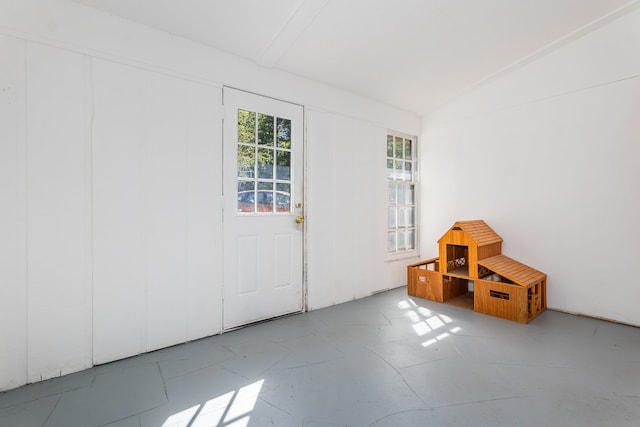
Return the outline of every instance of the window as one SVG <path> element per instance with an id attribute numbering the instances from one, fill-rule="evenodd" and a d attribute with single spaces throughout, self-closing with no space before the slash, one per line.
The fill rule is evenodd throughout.
<path id="1" fill-rule="evenodd" d="M 239 109 L 238 114 L 238 141 L 237 146 L 238 212 L 245 213 L 289 213 L 291 209 L 290 196 L 292 183 L 291 176 L 291 120 L 251 111 Z"/>
<path id="2" fill-rule="evenodd" d="M 416 250 L 416 197 L 415 193 L 416 185 L 415 181 L 416 149 L 415 138 L 389 133 L 387 137 L 387 158 L 388 204 L 388 209 L 387 250 L 389 254 L 395 254 Z"/>

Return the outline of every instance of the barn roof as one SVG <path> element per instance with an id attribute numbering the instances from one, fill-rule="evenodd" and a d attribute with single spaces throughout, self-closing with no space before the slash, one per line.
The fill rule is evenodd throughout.
<path id="1" fill-rule="evenodd" d="M 501 242 L 504 240 L 482 220 L 468 220 L 466 221 L 457 221 L 447 232 L 457 228 L 461 229 L 465 232 L 475 241 L 478 246 Z"/>
<path id="2" fill-rule="evenodd" d="M 545 278 L 546 274 L 503 255 L 497 255 L 492 257 L 478 260 L 478 264 L 508 279 L 521 286 L 529 286 Z"/>

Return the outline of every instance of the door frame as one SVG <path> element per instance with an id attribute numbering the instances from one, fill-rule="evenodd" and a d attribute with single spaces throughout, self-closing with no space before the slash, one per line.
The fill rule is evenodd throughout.
<path id="1" fill-rule="evenodd" d="M 309 311 L 308 299 L 308 254 L 307 252 L 308 244 L 307 240 L 308 236 L 307 230 L 308 212 L 308 197 L 307 193 L 308 185 L 308 156 L 307 125 L 306 108 L 304 104 L 283 99 L 244 89 L 230 85 L 222 85 L 221 110 L 222 110 L 221 119 L 221 160 L 222 167 L 221 172 L 221 205 L 223 222 L 222 226 L 224 227 L 224 215 L 225 200 L 227 196 L 224 192 L 225 186 L 224 176 L 225 162 L 225 148 L 227 144 L 225 137 L 225 120 L 233 120 L 229 112 L 225 103 L 225 89 L 229 89 L 269 99 L 280 102 L 284 102 L 301 107 L 302 111 L 302 144 L 303 148 L 302 161 L 302 199 L 303 207 L 302 214 L 305 219 L 302 225 L 302 287 L 301 291 L 302 295 L 302 307 L 300 313 L 304 313 Z M 223 261 L 221 296 L 223 300 L 222 309 L 220 313 L 221 323 L 221 329 L 220 333 L 228 332 L 258 323 L 268 321 L 277 318 L 299 313 L 296 312 L 254 322 L 247 324 L 229 328 L 225 328 L 224 321 L 224 297 L 226 284 L 224 280 L 225 263 Z"/>

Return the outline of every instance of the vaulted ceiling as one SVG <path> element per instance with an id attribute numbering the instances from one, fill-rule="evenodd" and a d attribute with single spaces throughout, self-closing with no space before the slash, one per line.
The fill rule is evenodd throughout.
<path id="1" fill-rule="evenodd" d="M 426 114 L 458 96 L 602 25 L 638 6 L 640 1 L 618 0 L 159 0 L 74 0 L 79 3 L 235 54 L 267 67 L 275 68 L 337 87 L 420 114 Z"/>

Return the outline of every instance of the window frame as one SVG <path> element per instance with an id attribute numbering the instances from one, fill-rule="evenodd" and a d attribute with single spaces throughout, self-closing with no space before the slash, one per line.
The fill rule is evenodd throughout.
<path id="1" fill-rule="evenodd" d="M 385 258 L 387 262 L 417 257 L 419 253 L 419 203 L 418 142 L 417 136 L 391 130 L 387 130 L 385 140 L 385 149 L 386 153 L 385 158 L 386 171 L 385 175 L 386 179 L 386 201 L 385 205 L 386 215 L 386 227 L 385 231 L 387 246 Z M 390 136 L 394 138 L 394 148 L 395 146 L 395 138 L 399 137 L 405 140 L 410 140 L 412 148 L 411 153 L 411 175 L 409 179 L 398 179 L 394 174 L 393 178 L 389 176 L 388 160 L 399 160 L 394 153 L 394 157 L 388 157 L 388 145 Z M 392 230 L 409 230 L 413 228 L 414 236 L 413 248 L 398 250 L 397 246 L 398 241 L 396 233 L 396 250 L 389 253 L 389 232 Z M 396 208 L 401 207 L 413 207 L 413 227 L 399 226 L 398 222 L 397 211 L 396 212 L 396 222 L 395 227 L 389 227 L 389 216 L 390 208 Z M 397 188 L 397 184 L 409 185 L 413 186 L 413 204 L 398 204 Z M 396 185 L 396 199 L 394 203 L 390 203 L 389 192 L 390 184 Z"/>

